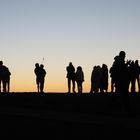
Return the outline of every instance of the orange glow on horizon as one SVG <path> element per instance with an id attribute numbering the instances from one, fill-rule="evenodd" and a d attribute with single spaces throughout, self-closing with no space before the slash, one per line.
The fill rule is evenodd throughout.
<path id="1" fill-rule="evenodd" d="M 37 92 L 37 87 L 35 82 L 33 83 L 27 83 L 29 82 L 21 83 L 16 85 L 16 84 L 11 82 L 10 88 L 10 92 Z M 53 83 L 49 83 L 47 80 L 44 86 L 44 92 L 48 92 L 52 93 L 50 92 L 54 93 L 52 92 L 58 93 L 56 92 L 60 93 L 63 92 L 61 93 L 66 93 L 68 90 L 67 85 L 67 81 L 64 83 L 59 83 L 59 84 L 54 82 L 54 85 Z M 90 91 L 90 84 L 83 83 L 83 93 L 89 93 Z M 108 92 L 112 91 L 111 90 L 111 85 L 109 81 Z M 136 82 L 136 92 L 138 92 L 138 87 Z M 131 85 L 130 83 L 129 90 L 130 92 Z M 77 90 L 77 83 L 76 85 L 76 92 Z"/>

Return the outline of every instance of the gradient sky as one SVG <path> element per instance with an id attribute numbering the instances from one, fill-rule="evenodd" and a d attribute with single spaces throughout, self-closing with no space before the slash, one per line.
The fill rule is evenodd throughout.
<path id="1" fill-rule="evenodd" d="M 85 77 L 85 81 L 83 85 L 85 93 L 90 91 L 90 77 L 94 65 L 101 65 L 104 63 L 108 65 L 108 69 L 112 65 L 114 56 L 118 54 L 120 50 L 124 50 L 126 53 L 126 59 L 139 60 L 140 58 L 140 0 L 0 0 L 0 58 L 6 66 L 8 66 L 12 74 L 11 77 L 11 92 L 21 91 L 19 92 L 36 91 L 36 87 L 34 69 L 34 65 L 36 62 L 41 63 L 43 58 L 45 67 L 47 73 L 45 81 L 45 92 L 67 92 L 66 66 L 69 64 L 70 60 L 76 68 L 78 65 L 82 66 Z"/>

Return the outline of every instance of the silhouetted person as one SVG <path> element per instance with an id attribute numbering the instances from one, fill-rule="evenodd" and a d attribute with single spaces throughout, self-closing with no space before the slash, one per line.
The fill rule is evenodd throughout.
<path id="1" fill-rule="evenodd" d="M 138 89 L 138 93 L 140 90 L 139 76 L 140 74 L 140 67 L 138 61 L 138 60 L 134 61 L 131 61 L 130 64 L 129 69 L 130 77 L 131 91 L 132 93 L 136 92 L 136 83 L 137 81 Z"/>
<path id="2" fill-rule="evenodd" d="M 135 91 L 136 75 L 136 70 L 135 63 L 136 62 L 132 61 L 131 60 L 129 68 L 130 80 L 131 88 L 130 89 L 133 94 Z"/>
<path id="3" fill-rule="evenodd" d="M 35 66 L 34 72 L 36 76 L 36 77 L 37 91 L 40 92 L 45 92 L 43 91 L 44 89 L 44 84 L 45 80 L 46 72 L 44 68 L 44 66 L 42 63 L 39 67 L 39 63 L 36 63 Z"/>
<path id="4" fill-rule="evenodd" d="M 114 60 L 113 66 L 115 78 L 115 82 L 116 92 L 121 95 L 122 105 L 122 107 L 126 110 L 130 109 L 129 108 L 129 96 L 128 92 L 129 86 L 129 78 L 128 63 L 125 63 L 125 61 L 126 53 L 124 51 L 120 51 L 119 55 L 115 57 L 115 62 Z"/>
<path id="5" fill-rule="evenodd" d="M 8 92 L 9 94 L 10 90 L 10 77 L 11 73 L 8 68 L 9 67 L 3 66 L 3 71 L 4 69 L 3 75 L 4 73 L 3 78 L 3 88 L 4 92 Z"/>
<path id="6" fill-rule="evenodd" d="M 3 61 L 0 61 L 0 93 L 2 90 L 1 89 L 3 86 L 3 92 L 5 92 L 5 93 L 10 91 L 10 76 L 11 74 L 9 70 L 6 66 L 3 65 Z"/>
<path id="7" fill-rule="evenodd" d="M 84 79 L 84 74 L 81 66 L 79 66 L 77 68 L 76 75 L 76 79 L 78 91 L 79 94 L 80 92 L 80 95 L 83 91 L 83 86 L 82 86 Z"/>
<path id="8" fill-rule="evenodd" d="M 115 78 L 114 67 L 112 66 L 109 71 L 111 80 L 111 92 L 117 91 L 115 89 Z"/>
<path id="9" fill-rule="evenodd" d="M 136 76 L 136 80 L 138 87 L 138 92 L 140 92 L 140 68 L 138 60 L 135 61 L 135 66 Z"/>
<path id="10" fill-rule="evenodd" d="M 101 77 L 100 88 L 101 92 L 105 92 L 103 91 L 107 92 L 108 90 L 108 68 L 106 64 L 103 64 L 101 70 Z"/>
<path id="11" fill-rule="evenodd" d="M 95 77 L 94 79 L 96 72 L 96 67 L 98 66 L 94 66 L 91 74 L 91 88 L 90 93 L 93 94 L 91 93 L 95 92 L 95 83 L 94 85 L 95 81 Z"/>
<path id="12" fill-rule="evenodd" d="M 140 74 L 140 68 L 138 60 L 137 60 L 132 62 L 134 63 L 133 70 L 133 77 L 134 75 L 133 84 L 133 89 L 132 87 L 133 92 L 136 92 L 136 82 L 138 86 L 138 92 L 140 92 L 140 76 L 139 78 Z"/>
<path id="13" fill-rule="evenodd" d="M 3 61 L 0 61 L 0 92 L 2 92 L 2 81 L 3 77 L 2 79 L 3 75 Z"/>
<path id="14" fill-rule="evenodd" d="M 101 77 L 101 68 L 98 64 L 98 66 L 94 66 L 93 69 L 91 76 L 91 89 L 90 93 L 94 93 L 92 92 L 97 93 L 98 93 L 100 89 Z"/>
<path id="15" fill-rule="evenodd" d="M 43 94 L 44 90 L 44 86 L 45 80 L 46 72 L 44 68 L 44 65 L 42 63 L 40 66 L 40 90 Z"/>
<path id="16" fill-rule="evenodd" d="M 40 92 L 40 70 L 39 63 L 36 63 L 35 66 L 34 72 L 36 76 L 36 81 L 37 87 L 37 91 Z"/>
<path id="17" fill-rule="evenodd" d="M 66 67 L 67 74 L 68 84 L 68 93 L 72 92 L 71 91 L 71 82 L 72 84 L 73 88 L 72 86 L 73 92 L 74 94 L 75 92 L 75 69 L 71 61 L 69 64 L 70 65 Z"/>

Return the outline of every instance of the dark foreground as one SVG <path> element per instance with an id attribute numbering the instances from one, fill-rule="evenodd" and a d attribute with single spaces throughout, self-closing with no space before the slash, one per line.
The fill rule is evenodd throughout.
<path id="1" fill-rule="evenodd" d="M 85 94 L 81 95 L 75 94 L 68 95 L 66 94 L 46 93 L 42 94 L 32 93 L 12 93 L 6 94 L 0 93 L 0 136 L 8 137 L 21 139 L 22 138 L 59 139 L 66 139 L 64 140 L 73 139 L 78 139 L 110 138 L 114 139 L 127 138 L 137 138 L 140 134 L 140 96 L 136 93 L 132 96 L 131 94 L 129 98 L 130 104 L 130 110 L 126 111 L 122 108 L 121 104 L 121 100 L 119 96 L 115 95 L 115 100 L 113 100 L 113 104 L 111 104 L 113 95 L 109 93 L 101 95 L 100 94 L 96 95 Z"/>

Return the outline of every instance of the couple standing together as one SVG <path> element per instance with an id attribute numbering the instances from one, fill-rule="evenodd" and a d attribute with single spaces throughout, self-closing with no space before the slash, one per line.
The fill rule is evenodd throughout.
<path id="1" fill-rule="evenodd" d="M 46 72 L 44 68 L 44 65 L 42 64 L 39 65 L 39 63 L 36 63 L 35 66 L 34 72 L 36 76 L 36 81 L 38 93 L 39 92 L 43 93 L 44 91 L 43 92 L 44 88 L 44 84 L 45 80 Z"/>
<path id="2" fill-rule="evenodd" d="M 77 82 L 77 85 L 78 93 L 82 93 L 83 89 L 83 86 L 82 85 L 84 81 L 84 74 L 81 66 L 78 66 L 76 71 L 75 73 L 75 68 L 72 63 L 71 61 L 69 64 L 70 65 L 66 67 L 67 74 L 68 84 L 68 93 L 72 92 L 71 91 L 71 84 L 72 82 L 72 87 L 73 93 L 76 93 L 75 88 L 75 82 Z"/>

